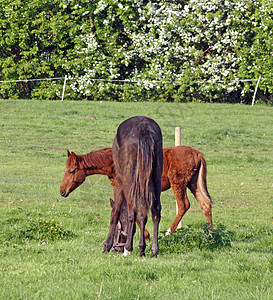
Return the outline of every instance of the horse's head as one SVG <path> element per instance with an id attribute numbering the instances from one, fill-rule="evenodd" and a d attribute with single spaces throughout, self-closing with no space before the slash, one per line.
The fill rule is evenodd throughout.
<path id="1" fill-rule="evenodd" d="M 126 202 L 124 200 L 121 206 L 119 217 L 114 237 L 113 246 L 113 251 L 122 252 L 124 251 L 124 246 L 126 242 L 128 225 L 128 219 Z M 113 212 L 114 208 L 115 202 L 110 198 L 110 202 Z"/>
<path id="2" fill-rule="evenodd" d="M 66 197 L 75 189 L 85 181 L 86 175 L 84 168 L 80 168 L 79 157 L 73 152 L 70 153 L 68 149 L 67 151 L 67 157 L 66 166 L 63 179 L 60 188 L 60 192 L 61 196 Z"/>

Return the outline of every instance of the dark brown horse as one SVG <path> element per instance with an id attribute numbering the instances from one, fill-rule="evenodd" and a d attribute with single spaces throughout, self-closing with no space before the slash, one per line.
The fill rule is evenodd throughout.
<path id="1" fill-rule="evenodd" d="M 187 186 L 191 190 L 202 210 L 208 223 L 212 224 L 212 216 L 211 209 L 212 203 L 211 198 L 207 189 L 206 178 L 206 162 L 202 153 L 190 147 L 184 146 L 178 146 L 174 147 L 163 147 L 163 170 L 161 187 L 162 191 L 167 191 L 170 187 L 173 189 L 178 208 L 177 216 L 167 231 L 167 233 L 172 232 L 176 229 L 178 224 L 190 206 L 186 191 Z M 62 196 L 66 197 L 85 180 L 86 176 L 94 174 L 102 174 L 108 177 L 114 187 L 116 175 L 113 165 L 112 152 L 112 148 L 103 148 L 105 149 L 96 150 L 84 155 L 78 155 L 71 153 L 67 150 L 67 161 L 63 180 L 60 188 L 60 192 Z M 149 233 L 146 229 L 145 236 L 146 241 L 149 241 Z"/>
<path id="2" fill-rule="evenodd" d="M 160 128 L 156 122 L 149 118 L 141 116 L 142 117 L 133 117 L 122 122 L 118 128 L 113 144 L 112 153 L 116 176 L 114 194 L 114 206 L 112 211 L 109 232 L 108 236 L 104 244 L 104 252 L 109 252 L 113 245 L 114 237 L 116 230 L 116 226 L 119 220 L 122 206 L 126 202 L 127 212 L 127 222 L 128 224 L 126 242 L 124 248 L 124 255 L 130 255 L 133 249 L 133 238 L 135 231 L 136 217 L 140 225 L 140 233 L 139 250 L 140 256 L 144 256 L 146 247 L 145 236 L 145 226 L 147 222 L 149 208 L 151 207 L 152 217 L 154 227 L 153 232 L 153 240 L 151 250 L 151 257 L 157 256 L 158 250 L 158 232 L 161 215 L 161 205 L 160 201 L 161 185 L 161 181 L 163 165 L 162 132 Z"/>

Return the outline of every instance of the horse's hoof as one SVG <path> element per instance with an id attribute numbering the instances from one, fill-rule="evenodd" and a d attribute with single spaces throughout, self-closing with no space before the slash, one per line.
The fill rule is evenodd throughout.
<path id="1" fill-rule="evenodd" d="M 132 251 L 129 251 L 124 248 L 124 256 L 130 256 L 132 253 Z"/>
<path id="2" fill-rule="evenodd" d="M 145 257 L 145 252 L 140 252 L 139 256 L 141 257 Z"/>
<path id="3" fill-rule="evenodd" d="M 157 257 L 158 251 L 154 252 L 155 251 L 152 251 L 151 256 L 151 258 L 156 257 Z"/>
<path id="4" fill-rule="evenodd" d="M 166 231 L 165 236 L 169 236 L 167 235 L 171 234 L 171 231 L 170 228 Z"/>
<path id="5" fill-rule="evenodd" d="M 110 246 L 105 244 L 104 247 L 103 253 L 108 253 L 110 251 L 111 247 Z"/>

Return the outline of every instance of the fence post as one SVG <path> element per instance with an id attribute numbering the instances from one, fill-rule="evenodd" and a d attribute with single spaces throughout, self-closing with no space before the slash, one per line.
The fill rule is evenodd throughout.
<path id="1" fill-rule="evenodd" d="M 62 102 L 64 100 L 65 86 L 66 88 L 67 75 L 65 75 L 63 88 L 62 95 Z"/>
<path id="2" fill-rule="evenodd" d="M 258 87 L 261 77 L 262 76 L 259 76 L 255 89 L 253 96 L 252 103 L 252 107 L 254 104 L 256 95 Z"/>
<path id="3" fill-rule="evenodd" d="M 175 146 L 180 146 L 181 144 L 181 128 L 179 127 L 175 127 Z M 182 219 L 178 224 L 177 228 L 182 228 Z M 176 203 L 176 213 L 178 213 L 178 209 L 177 202 Z"/>

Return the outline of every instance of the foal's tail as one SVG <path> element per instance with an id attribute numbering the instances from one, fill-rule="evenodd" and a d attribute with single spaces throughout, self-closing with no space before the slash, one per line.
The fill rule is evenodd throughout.
<path id="1" fill-rule="evenodd" d="M 200 161 L 199 166 L 196 172 L 190 181 L 188 186 L 198 202 L 201 208 L 204 213 L 211 217 L 211 212 L 212 200 L 207 188 L 207 183 L 206 178 L 207 172 L 206 161 L 202 153 L 200 151 L 198 154 L 199 163 Z"/>
<path id="2" fill-rule="evenodd" d="M 199 155 L 198 155 L 200 159 L 200 167 L 197 182 L 197 191 L 200 191 L 201 195 L 202 194 L 205 205 L 209 208 L 211 208 L 212 202 L 212 200 L 207 188 L 207 184 L 206 177 L 207 172 L 206 161 L 203 155 L 203 154 Z"/>
<path id="3" fill-rule="evenodd" d="M 152 173 L 155 143 L 151 133 L 141 129 L 139 140 L 137 151 L 137 159 L 134 177 L 132 186 L 130 191 L 130 195 L 131 199 L 136 199 L 135 205 L 136 203 L 137 209 L 140 207 L 148 212 L 151 202 L 151 177 Z"/>

